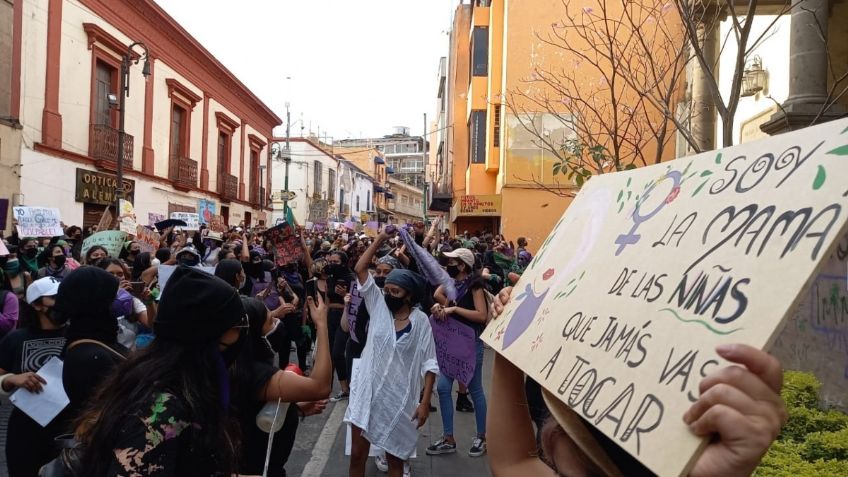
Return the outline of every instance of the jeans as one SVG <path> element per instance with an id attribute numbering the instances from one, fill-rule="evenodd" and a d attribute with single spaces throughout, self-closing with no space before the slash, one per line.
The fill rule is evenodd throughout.
<path id="1" fill-rule="evenodd" d="M 475 342 L 476 354 L 476 361 L 475 372 L 468 386 L 468 390 L 473 403 L 478 437 L 486 434 L 486 425 L 487 405 L 482 382 L 483 360 L 484 350 L 483 343 L 478 337 Z M 440 374 L 438 380 L 437 387 L 443 427 L 443 435 L 448 436 L 454 436 L 453 426 L 454 404 L 452 393 L 454 379 Z"/>

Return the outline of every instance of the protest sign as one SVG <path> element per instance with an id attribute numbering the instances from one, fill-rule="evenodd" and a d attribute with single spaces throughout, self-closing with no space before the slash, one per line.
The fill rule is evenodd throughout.
<path id="1" fill-rule="evenodd" d="M 197 231 L 200 227 L 200 223 L 199 214 L 195 213 L 183 212 L 172 212 L 170 215 L 170 219 L 181 220 L 186 222 L 187 226 L 183 227 L 184 226 L 175 227 L 175 230 L 179 231 L 183 230 L 188 231 Z"/>
<path id="2" fill-rule="evenodd" d="M 0 240 L 0 256 L 6 256 L 10 254 L 10 253 L 3 240 Z"/>
<path id="3" fill-rule="evenodd" d="M 681 417 L 698 395 L 701 377 L 726 365 L 714 350 L 718 344 L 743 343 L 768 351 L 807 285 L 845 232 L 848 166 L 848 120 L 840 120 L 754 142 L 626 172 L 597 176 L 588 181 L 548 237 L 515 288 L 513 299 L 501 318 L 489 325 L 482 337 L 490 346 L 658 475 L 685 475 L 707 442 L 690 432 Z"/>
<path id="4" fill-rule="evenodd" d="M 370 221 L 365 223 L 364 231 L 367 236 L 371 238 L 376 238 L 379 232 L 379 223 L 376 221 Z"/>
<path id="5" fill-rule="evenodd" d="M 60 211 L 56 208 L 30 207 L 18 206 L 13 208 L 13 215 L 17 222 L 16 226 L 19 237 L 52 237 L 64 235 L 64 231 L 61 225 Z"/>
<path id="6" fill-rule="evenodd" d="M 159 248 L 160 242 L 160 237 L 158 233 L 143 226 L 139 225 L 138 226 L 135 234 L 137 243 L 138 243 L 142 252 L 154 253 Z"/>
<path id="7" fill-rule="evenodd" d="M 329 216 L 329 200 L 313 200 L 309 207 L 309 211 L 307 221 L 314 223 L 319 223 L 326 224 Z"/>
<path id="8" fill-rule="evenodd" d="M 92 246 L 101 246 L 105 248 L 110 256 L 118 258 L 120 252 L 126 241 L 128 236 L 125 232 L 117 230 L 109 230 L 98 232 L 90 236 L 83 241 L 81 253 L 84 256 Z"/>
<path id="9" fill-rule="evenodd" d="M 209 229 L 214 232 L 225 233 L 227 232 L 227 227 L 222 216 L 218 215 L 213 215 L 209 221 Z"/>
<path id="10" fill-rule="evenodd" d="M 203 224 L 209 224 L 214 216 L 216 215 L 217 205 L 214 201 L 204 199 L 200 199 L 198 209 L 200 222 Z"/>
<path id="11" fill-rule="evenodd" d="M 97 231 L 101 231 L 110 230 L 112 226 L 113 220 L 114 222 L 114 217 L 109 208 L 109 207 L 105 208 L 100 220 L 97 226 Z"/>
<path id="12" fill-rule="evenodd" d="M 359 343 L 359 339 L 356 335 L 355 330 L 358 314 L 363 298 L 359 291 L 357 280 L 352 280 L 349 288 L 350 300 L 347 307 L 347 313 L 349 328 L 349 335 L 354 342 Z"/>
<path id="13" fill-rule="evenodd" d="M 119 201 L 120 206 L 119 221 L 119 229 L 129 235 L 134 235 L 137 230 L 137 226 L 134 208 L 132 203 L 121 198 Z"/>
<path id="14" fill-rule="evenodd" d="M 303 248 L 300 237 L 295 235 L 293 226 L 286 222 L 285 222 L 266 231 L 264 235 L 272 242 L 274 249 L 275 262 L 278 267 L 282 267 L 289 263 L 298 262 L 303 258 Z"/>
<path id="15" fill-rule="evenodd" d="M 153 213 L 149 212 L 148 215 L 148 225 L 151 226 L 155 226 L 156 223 L 166 220 L 166 216 L 165 214 Z"/>
<path id="16" fill-rule="evenodd" d="M 473 377 L 476 366 L 476 333 L 471 327 L 462 323 L 451 317 L 444 320 L 440 320 L 431 315 L 430 321 L 440 373 L 448 377 L 456 380 L 467 386 Z"/>

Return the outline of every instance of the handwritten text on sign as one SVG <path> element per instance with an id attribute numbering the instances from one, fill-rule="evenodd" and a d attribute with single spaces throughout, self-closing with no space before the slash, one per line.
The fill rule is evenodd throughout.
<path id="1" fill-rule="evenodd" d="M 476 365 L 475 331 L 470 327 L 450 317 L 445 320 L 439 320 L 431 316 L 430 320 L 440 372 L 446 376 L 468 385 L 473 377 Z"/>
<path id="2" fill-rule="evenodd" d="M 760 141 L 627 172 L 592 177 L 552 231 L 514 291 L 513 300 L 503 316 L 486 329 L 484 340 L 658 475 L 679 475 L 687 472 L 703 443 L 683 424 L 682 415 L 697 397 L 700 378 L 724 365 L 713 350 L 720 343 L 745 343 L 767 350 L 806 284 L 845 229 L 848 200 L 848 119 Z"/>
<path id="3" fill-rule="evenodd" d="M 181 226 L 175 227 L 175 230 L 195 231 L 200 229 L 200 221 L 199 214 L 195 213 L 179 212 L 173 212 L 169 215 L 171 219 L 180 220 L 186 222 L 187 226 Z"/>
<path id="4" fill-rule="evenodd" d="M 17 223 L 17 229 L 19 237 L 51 237 L 65 235 L 61 224 L 60 213 L 58 209 L 54 208 L 32 207 L 13 207 L 13 213 Z"/>

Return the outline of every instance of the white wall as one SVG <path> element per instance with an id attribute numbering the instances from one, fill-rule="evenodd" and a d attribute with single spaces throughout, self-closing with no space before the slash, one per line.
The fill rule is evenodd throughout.
<path id="1" fill-rule="evenodd" d="M 786 14 L 773 25 L 764 39 L 751 53 L 749 58 L 758 55 L 762 58 L 763 66 L 768 73 L 768 81 L 766 90 L 753 96 L 740 98 L 734 124 L 734 143 L 740 143 L 740 131 L 743 123 L 776 107 L 775 100 L 779 105 L 787 99 L 789 82 L 790 15 Z M 719 86 L 723 98 L 729 97 L 738 47 L 733 35 L 727 35 L 732 27 L 730 20 L 721 22 L 721 39 L 729 38 L 720 59 L 719 74 Z M 755 17 L 750 37 L 749 46 L 766 31 L 776 17 L 771 15 L 759 15 Z M 771 114 L 767 112 L 752 125 L 758 129 L 757 125 L 767 121 Z M 717 117 L 717 134 L 718 146 L 721 147 L 721 120 Z M 748 140 L 767 136 L 760 131 L 761 136 L 749 136 Z"/>

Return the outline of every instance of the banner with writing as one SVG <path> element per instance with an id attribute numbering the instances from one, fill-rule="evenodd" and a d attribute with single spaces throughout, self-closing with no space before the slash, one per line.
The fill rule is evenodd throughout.
<path id="1" fill-rule="evenodd" d="M 160 235 L 155 231 L 140 225 L 138 225 L 135 233 L 137 244 L 138 242 L 142 252 L 154 253 L 159 248 L 160 242 Z"/>
<path id="2" fill-rule="evenodd" d="M 437 358 L 441 374 L 458 381 L 468 386 L 475 372 L 476 365 L 475 330 L 451 317 L 444 320 L 440 320 L 431 315 L 430 320 Z"/>
<path id="3" fill-rule="evenodd" d="M 200 223 L 199 214 L 195 213 L 183 212 L 172 212 L 170 215 L 170 219 L 181 220 L 186 222 L 187 226 L 183 227 L 175 227 L 175 230 L 196 231 L 200 229 Z"/>
<path id="4" fill-rule="evenodd" d="M 81 254 L 84 256 L 92 246 L 103 246 L 111 257 L 118 258 L 122 248 L 126 241 L 128 236 L 125 232 L 117 230 L 109 230 L 95 233 L 84 240 L 82 245 Z"/>
<path id="5" fill-rule="evenodd" d="M 65 235 L 61 223 L 59 208 L 30 207 L 18 206 L 13 208 L 13 216 L 17 222 L 16 226 L 18 234 L 21 238 L 28 237 L 52 237 Z"/>
<path id="6" fill-rule="evenodd" d="M 848 201 L 848 118 L 721 150 L 630 171 L 593 177 L 584 186 L 555 227 L 516 286 L 504 315 L 489 326 L 482 338 L 497 351 L 658 475 L 686 475 L 705 442 L 691 433 L 681 417 L 698 395 L 701 377 L 726 365 L 714 350 L 718 344 L 743 343 L 768 351 L 805 288 L 845 231 Z"/>
<path id="7" fill-rule="evenodd" d="M 360 343 L 359 339 L 356 335 L 355 329 L 359 311 L 363 298 L 359 291 L 357 280 L 352 280 L 349 288 L 350 292 L 349 293 L 351 297 L 347 307 L 347 313 L 349 328 L 349 334 L 352 340 L 357 343 Z"/>

